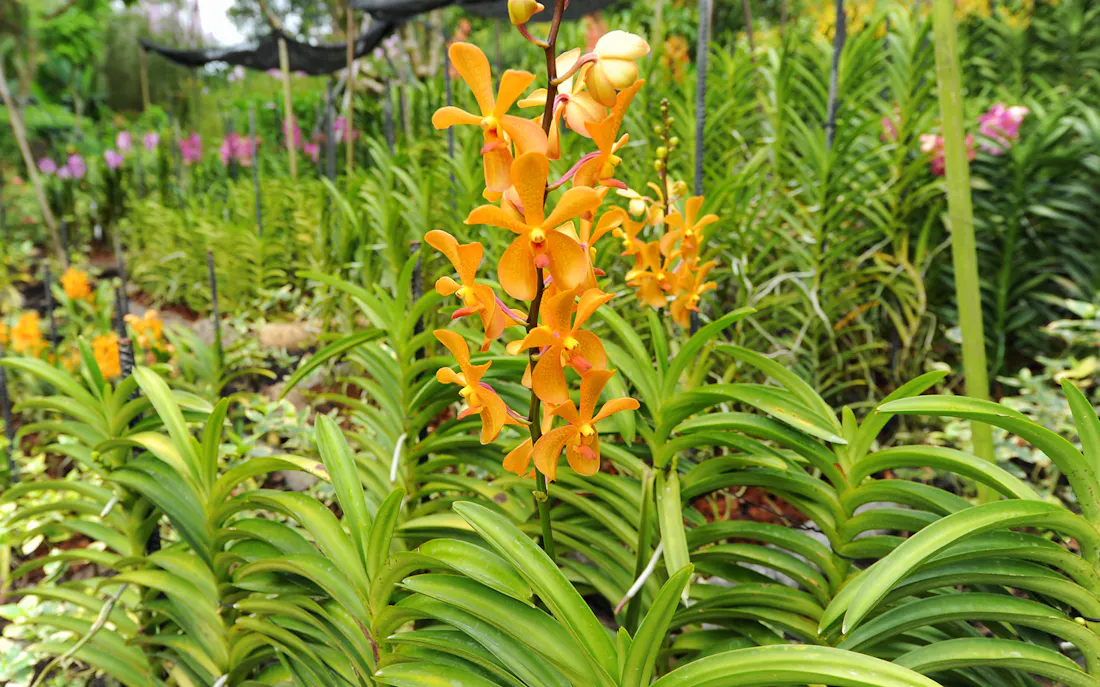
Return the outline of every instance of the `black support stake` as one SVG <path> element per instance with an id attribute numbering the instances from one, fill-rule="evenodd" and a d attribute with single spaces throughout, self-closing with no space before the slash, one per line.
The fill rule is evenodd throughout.
<path id="1" fill-rule="evenodd" d="M 15 445 L 15 432 L 11 409 L 10 401 L 7 390 L 6 369 L 0 364 L 0 415 L 3 419 L 6 439 L 8 445 L 6 449 L 10 485 L 19 482 L 18 473 L 14 459 Z M 4 350 L 0 345 L 0 360 L 4 355 Z"/>
<path id="2" fill-rule="evenodd" d="M 52 274 L 48 262 L 44 266 L 44 285 L 46 304 L 46 315 L 48 320 L 49 334 L 52 352 L 56 355 L 58 343 L 58 336 L 57 325 L 54 311 L 55 307 L 52 291 Z"/>

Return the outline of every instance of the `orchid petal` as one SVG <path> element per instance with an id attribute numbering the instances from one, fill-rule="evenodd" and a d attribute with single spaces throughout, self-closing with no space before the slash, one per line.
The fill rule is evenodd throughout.
<path id="1" fill-rule="evenodd" d="M 498 265 L 498 279 L 505 292 L 514 299 L 525 301 L 533 300 L 537 290 L 537 275 L 527 238 L 522 236 L 516 238 L 503 254 Z"/>
<path id="2" fill-rule="evenodd" d="M 483 224 L 509 230 L 518 234 L 525 234 L 528 230 L 526 225 L 516 220 L 514 216 L 498 206 L 492 205 L 482 205 L 471 211 L 465 221 L 466 225 L 478 225 Z"/>
<path id="3" fill-rule="evenodd" d="M 612 370 L 593 370 L 582 377 L 581 383 L 579 412 L 582 421 L 591 422 L 596 405 L 605 385 L 616 372 Z"/>
<path id="4" fill-rule="evenodd" d="M 529 72 L 509 69 L 501 76 L 496 104 L 492 111 L 492 115 L 498 119 L 505 115 L 523 93 L 535 79 L 535 75 Z"/>
<path id="5" fill-rule="evenodd" d="M 585 252 L 575 240 L 558 231 L 549 231 L 546 240 L 550 261 L 549 270 L 554 282 L 560 290 L 573 290 L 583 282 L 588 272 L 588 266 Z M 527 298 L 520 300 L 531 300 Z"/>
<path id="6" fill-rule="evenodd" d="M 459 108 L 452 106 L 446 106 L 437 110 L 432 117 L 432 124 L 437 129 L 446 129 L 452 126 L 459 125 L 480 125 L 481 117 L 467 112 Z"/>
<path id="7" fill-rule="evenodd" d="M 540 438 L 535 444 L 532 451 L 532 458 L 538 470 L 545 475 L 548 481 L 555 481 L 556 477 L 558 461 L 562 450 L 568 440 L 576 435 L 578 431 L 576 427 L 569 425 L 551 431 Z"/>
<path id="8" fill-rule="evenodd" d="M 488 115 L 494 111 L 494 99 L 492 91 L 492 77 L 489 62 L 485 55 L 478 47 L 468 43 L 457 42 L 451 45 L 449 52 L 451 62 L 460 76 L 472 91 L 484 117 Z"/>

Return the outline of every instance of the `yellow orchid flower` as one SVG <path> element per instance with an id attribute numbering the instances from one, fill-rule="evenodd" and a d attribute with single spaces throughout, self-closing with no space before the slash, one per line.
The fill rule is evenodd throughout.
<path id="1" fill-rule="evenodd" d="M 506 190 L 510 182 L 510 170 L 513 159 L 510 144 L 514 143 L 518 154 L 531 151 L 545 154 L 547 147 L 546 135 L 538 125 L 521 117 L 505 114 L 535 78 L 532 73 L 508 69 L 502 76 L 496 98 L 492 91 L 492 76 L 488 60 L 480 49 L 468 43 L 453 43 L 449 50 L 451 62 L 463 80 L 470 88 L 481 110 L 480 114 L 473 114 L 454 106 L 442 107 L 433 114 L 432 122 L 436 129 L 445 129 L 455 125 L 476 125 L 482 127 L 484 138 L 482 152 L 487 195 L 493 199 Z"/>
<path id="2" fill-rule="evenodd" d="M 551 159 L 558 159 L 560 155 L 560 121 L 563 120 L 570 129 L 584 137 L 591 138 L 587 130 L 587 123 L 600 121 L 606 116 L 607 110 L 594 99 L 589 93 L 583 92 L 583 83 L 574 83 L 574 77 L 570 76 L 559 85 L 554 105 L 553 120 L 550 131 L 548 154 Z M 556 59 L 558 75 L 568 73 L 575 65 L 580 56 L 580 49 L 574 49 L 560 55 Z M 542 88 L 536 90 L 517 104 L 522 108 L 538 107 L 545 108 L 548 89 Z M 534 121 L 541 121 L 541 113 Z"/>
<path id="3" fill-rule="evenodd" d="M 520 205 L 518 214 L 494 205 L 484 205 L 474 209 L 465 220 L 468 225 L 484 224 L 510 230 L 518 235 L 502 255 L 498 268 L 498 277 L 503 290 L 515 299 L 529 301 L 535 297 L 538 285 L 538 270 L 547 269 L 559 291 L 577 287 L 585 278 L 587 261 L 584 250 L 576 240 L 559 229 L 561 225 L 596 209 L 601 201 L 600 195 L 592 188 L 574 187 L 563 194 L 549 215 L 545 215 L 544 204 L 549 165 L 546 154 L 531 152 L 519 156 L 512 166 L 512 180 Z"/>

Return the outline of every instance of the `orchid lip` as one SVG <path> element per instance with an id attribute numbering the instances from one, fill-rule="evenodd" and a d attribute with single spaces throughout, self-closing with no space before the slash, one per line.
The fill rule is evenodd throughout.
<path id="1" fill-rule="evenodd" d="M 594 158 L 602 154 L 598 151 L 596 151 L 585 155 L 578 160 L 570 170 L 569 170 L 557 181 L 552 185 L 559 186 L 573 177 L 583 164 Z"/>
<path id="2" fill-rule="evenodd" d="M 508 307 L 499 297 L 494 295 L 496 303 L 505 313 L 510 318 L 519 322 L 526 323 L 526 318 Z"/>

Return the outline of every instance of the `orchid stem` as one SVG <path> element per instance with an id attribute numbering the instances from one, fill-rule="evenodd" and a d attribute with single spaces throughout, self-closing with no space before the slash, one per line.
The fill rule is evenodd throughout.
<path id="1" fill-rule="evenodd" d="M 542 531 L 542 547 L 551 560 L 555 560 L 555 549 L 551 524 L 547 477 L 535 465 L 536 482 L 535 499 Z M 532 389 L 528 419 L 532 448 L 542 436 L 541 416 L 541 401 Z M 537 268 L 537 291 L 533 300 L 526 327 L 528 334 L 538 325 L 538 318 L 542 300 L 545 292 L 545 279 L 542 268 Z M 536 349 L 532 348 L 529 352 L 529 366 L 533 370 L 536 364 Z"/>
<path id="2" fill-rule="evenodd" d="M 558 87 L 556 83 L 556 41 L 566 3 L 565 0 L 557 0 L 545 50 L 548 83 L 546 104 L 541 122 L 544 133 L 549 137 Z M 542 531 L 542 547 L 551 560 L 555 560 L 555 548 L 552 530 L 547 480 L 545 475 L 535 466 L 536 483 L 535 499 Z M 527 317 L 526 330 L 529 333 L 538 326 L 540 309 L 545 290 L 545 277 L 543 268 L 537 268 L 537 289 Z M 541 402 L 532 389 L 531 401 L 528 417 L 532 448 L 541 437 Z M 536 348 L 529 351 L 529 364 L 532 371 L 536 364 Z"/>
<path id="3" fill-rule="evenodd" d="M 550 81 L 553 86 L 557 87 L 573 76 L 586 64 L 596 59 L 595 53 L 589 53 L 582 56 L 574 62 L 572 66 L 563 74 L 557 76 Z"/>

